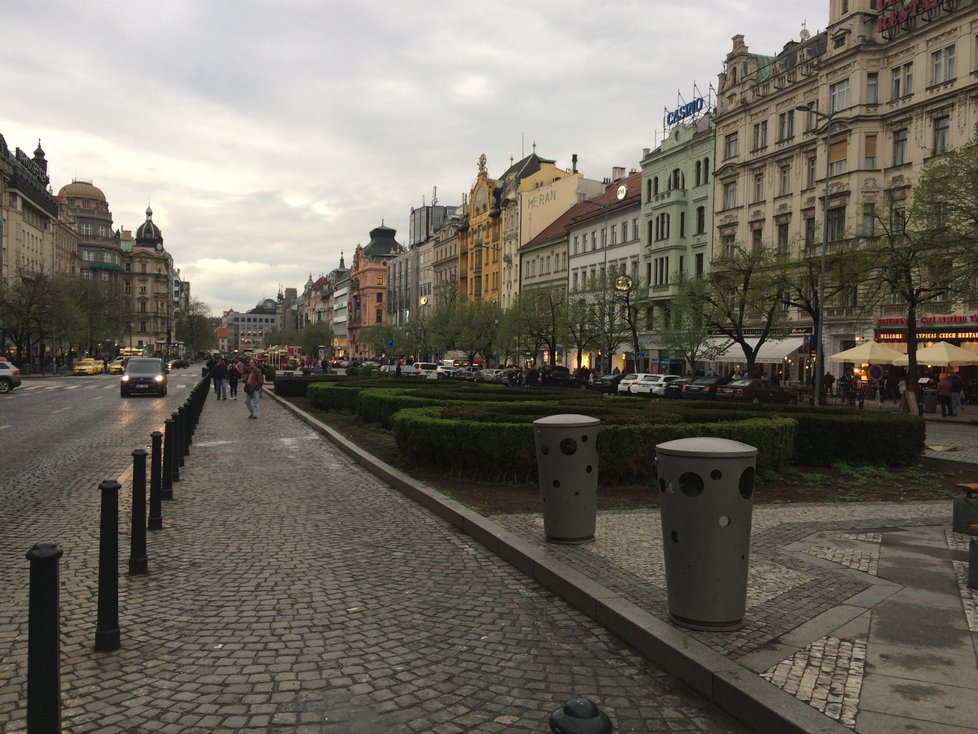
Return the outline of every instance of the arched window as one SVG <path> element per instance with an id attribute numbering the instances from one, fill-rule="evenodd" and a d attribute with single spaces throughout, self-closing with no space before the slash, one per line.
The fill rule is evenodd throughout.
<path id="1" fill-rule="evenodd" d="M 653 180 L 653 195 L 658 195 L 659 191 L 659 186 L 658 177 L 654 177 Z"/>
<path id="2" fill-rule="evenodd" d="M 707 183 L 709 180 L 709 158 L 705 158 L 703 165 L 703 184 Z"/>
<path id="3" fill-rule="evenodd" d="M 702 182 L 701 180 L 702 162 L 698 160 L 695 165 L 695 186 L 699 186 Z"/>

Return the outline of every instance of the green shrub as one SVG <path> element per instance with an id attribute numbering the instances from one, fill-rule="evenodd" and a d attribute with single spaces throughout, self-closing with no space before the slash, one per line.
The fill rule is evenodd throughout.
<path id="1" fill-rule="evenodd" d="M 445 405 L 446 401 L 433 399 L 408 393 L 408 391 L 391 387 L 364 389 L 359 392 L 356 408 L 357 415 L 365 422 L 377 424 L 386 429 L 391 429 L 393 416 L 401 409 Z"/>
<path id="2" fill-rule="evenodd" d="M 275 391 L 277 395 L 284 397 L 303 397 L 307 395 L 308 387 L 312 384 L 323 382 L 335 383 L 344 380 L 343 376 L 329 375 L 319 373 L 307 376 L 297 375 L 288 376 L 282 375 L 277 375 L 275 382 Z"/>
<path id="3" fill-rule="evenodd" d="M 915 463 L 924 450 L 926 432 L 925 422 L 916 416 L 862 411 L 842 410 L 835 412 L 819 409 L 793 415 L 800 425 L 795 450 L 795 463 L 805 466 L 830 466 L 838 462 L 859 463 L 878 463 L 894 466 L 906 466 Z"/>
<path id="4" fill-rule="evenodd" d="M 329 410 L 355 413 L 357 406 L 357 399 L 360 392 L 365 389 L 365 387 L 335 382 L 318 381 L 308 386 L 306 395 L 312 408 L 320 410 L 331 411 Z"/>

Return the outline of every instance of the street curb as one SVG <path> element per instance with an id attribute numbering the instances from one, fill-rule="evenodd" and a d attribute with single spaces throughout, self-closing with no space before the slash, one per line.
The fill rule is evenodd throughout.
<path id="1" fill-rule="evenodd" d="M 365 469 L 449 523 L 607 629 L 620 637 L 646 658 L 685 684 L 754 731 L 805 734 L 827 733 L 851 734 L 851 730 L 780 689 L 764 681 L 756 674 L 683 633 L 680 629 L 650 614 L 618 594 L 548 555 L 546 551 L 537 547 L 456 501 L 417 481 L 361 449 L 333 429 L 269 390 L 268 395 L 302 421 L 325 437 Z"/>

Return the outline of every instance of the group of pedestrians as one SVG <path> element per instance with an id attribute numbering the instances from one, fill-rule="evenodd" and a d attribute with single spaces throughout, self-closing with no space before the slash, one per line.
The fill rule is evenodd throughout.
<path id="1" fill-rule="evenodd" d="M 964 411 L 963 381 L 958 373 L 943 373 L 937 385 L 937 399 L 941 409 L 942 417 L 954 417 L 957 411 Z"/>
<path id="2" fill-rule="evenodd" d="M 239 358 L 228 360 L 219 355 L 214 355 L 207 362 L 204 369 L 204 375 L 210 375 L 213 382 L 216 398 L 218 400 L 237 399 L 239 382 L 244 378 L 245 405 L 249 413 L 248 419 L 258 419 L 261 392 L 264 384 L 264 374 L 261 367 L 261 360 L 257 357 L 252 357 L 247 368 Z"/>

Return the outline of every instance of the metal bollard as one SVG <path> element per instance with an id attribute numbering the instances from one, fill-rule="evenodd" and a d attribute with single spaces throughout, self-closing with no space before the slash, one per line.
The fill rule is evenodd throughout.
<path id="1" fill-rule="evenodd" d="M 27 731 L 31 734 L 58 734 L 61 730 L 59 583 L 59 572 L 58 563 L 63 551 L 56 543 L 36 543 L 26 554 L 30 564 L 27 690 Z"/>
<path id="2" fill-rule="evenodd" d="M 130 553 L 128 569 L 129 575 L 147 574 L 148 566 L 146 544 L 146 468 L 147 451 L 141 448 L 133 451 L 133 471 L 131 513 Z"/>
<path id="3" fill-rule="evenodd" d="M 95 651 L 111 651 L 120 648 L 120 634 L 118 614 L 118 510 L 120 484 L 113 480 L 104 480 L 99 486 L 101 493 L 101 506 L 98 585 L 98 601 L 97 624 L 95 639 Z"/>
<path id="4" fill-rule="evenodd" d="M 162 461 L 162 432 L 154 431 L 151 435 L 151 467 L 150 490 L 150 501 L 148 525 L 149 530 L 162 529 L 162 493 L 161 489 Z"/>
<path id="5" fill-rule="evenodd" d="M 192 416 L 193 411 L 189 400 L 179 407 L 179 410 L 184 412 L 184 454 L 189 456 L 189 451 L 192 444 L 193 423 Z"/>
<path id="6" fill-rule="evenodd" d="M 554 734 L 613 734 L 613 724 L 610 718 L 591 701 L 583 698 L 576 698 L 569 701 L 552 713 L 549 721 L 550 731 Z"/>
<path id="7" fill-rule="evenodd" d="M 174 422 L 171 417 L 164 421 L 164 439 L 162 469 L 162 500 L 173 500 L 173 460 Z"/>
<path id="8" fill-rule="evenodd" d="M 180 467 L 183 466 L 182 449 L 181 423 L 182 423 L 180 414 L 175 410 L 171 415 L 173 422 L 173 439 L 171 443 L 171 454 L 173 483 L 180 482 Z"/>
<path id="9" fill-rule="evenodd" d="M 175 433 L 174 456 L 176 457 L 175 468 L 174 481 L 179 481 L 179 467 L 184 466 L 184 447 L 185 443 L 184 434 L 185 429 L 184 418 L 185 413 L 179 409 L 171 414 L 174 420 L 176 429 Z"/>

